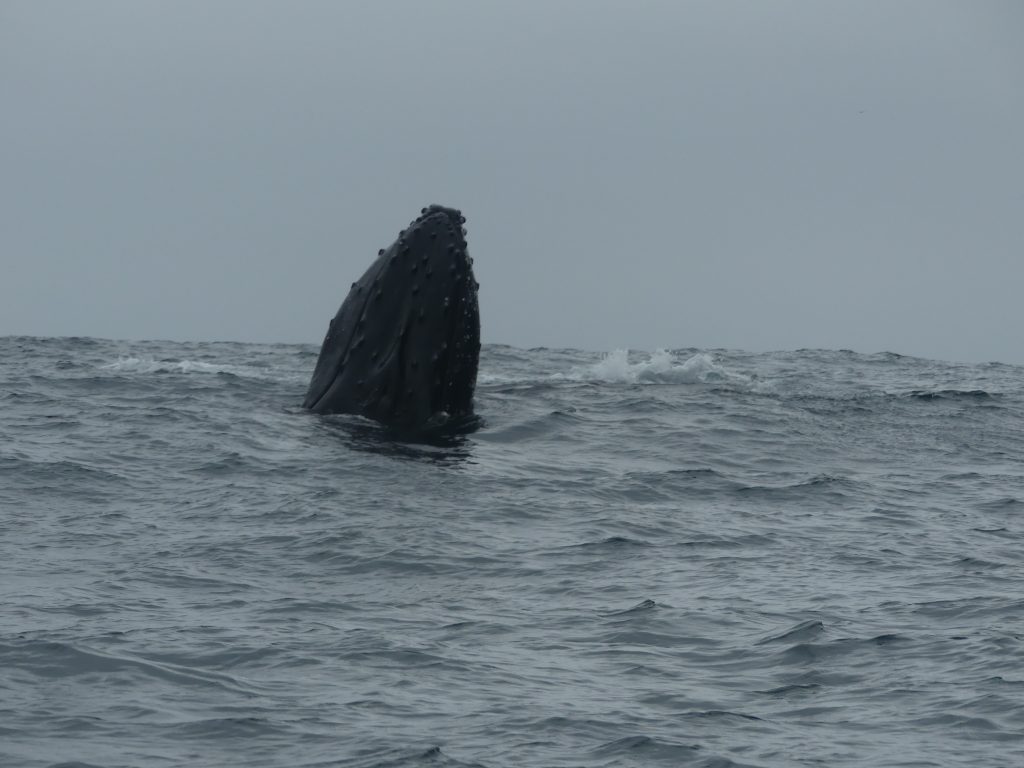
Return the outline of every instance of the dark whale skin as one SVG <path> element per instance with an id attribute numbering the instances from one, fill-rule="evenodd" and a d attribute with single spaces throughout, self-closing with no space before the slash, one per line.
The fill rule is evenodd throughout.
<path id="1" fill-rule="evenodd" d="M 380 251 L 377 258 L 353 286 L 330 324 L 302 407 L 319 414 L 342 413 L 361 415 L 401 430 L 418 430 L 472 418 L 480 347 L 478 290 L 465 238 L 464 219 L 460 210 L 434 205 L 424 209 L 391 246 Z"/>

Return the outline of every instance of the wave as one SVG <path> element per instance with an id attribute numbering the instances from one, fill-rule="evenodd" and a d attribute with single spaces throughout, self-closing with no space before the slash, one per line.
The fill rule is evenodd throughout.
<path id="1" fill-rule="evenodd" d="M 655 761 L 673 763 L 689 763 L 703 756 L 701 744 L 683 744 L 661 740 L 641 734 L 624 737 L 607 742 L 592 750 L 593 755 L 603 758 L 622 758 L 632 760 Z M 729 760 L 709 759 L 710 764 L 725 766 L 736 765 Z"/>
<path id="2" fill-rule="evenodd" d="M 121 356 L 115 361 L 101 365 L 99 369 L 117 374 L 187 374 L 235 376 L 241 378 L 279 380 L 283 378 L 305 378 L 307 374 L 294 371 L 286 371 L 276 367 L 266 367 L 247 365 L 215 363 L 186 359 L 157 359 L 151 355 L 142 356 Z"/>
<path id="3" fill-rule="evenodd" d="M 964 399 L 968 400 L 982 400 L 997 396 L 982 389 L 965 390 L 953 389 L 944 389 L 942 390 L 913 390 L 907 393 L 909 397 L 922 400 Z"/>
<path id="4" fill-rule="evenodd" d="M 567 372 L 554 372 L 542 378 L 501 375 L 481 371 L 478 382 L 483 385 L 504 385 L 545 384 L 564 382 L 583 383 L 639 384 L 705 384 L 747 386 L 753 382 L 750 377 L 734 372 L 715 362 L 711 354 L 704 352 L 695 353 L 679 364 L 675 353 L 661 348 L 643 359 L 631 361 L 629 349 L 620 348 L 604 354 L 599 360 L 590 364 L 572 366 Z"/>
<path id="5" fill-rule="evenodd" d="M 694 354 L 679 365 L 673 354 L 665 349 L 658 349 L 645 360 L 630 362 L 628 349 L 616 349 L 592 365 L 574 368 L 567 374 L 557 375 L 553 378 L 584 381 L 599 381 L 611 383 L 659 383 L 682 384 L 733 383 L 749 383 L 749 378 L 732 372 L 715 363 L 711 355 L 703 352 Z"/>

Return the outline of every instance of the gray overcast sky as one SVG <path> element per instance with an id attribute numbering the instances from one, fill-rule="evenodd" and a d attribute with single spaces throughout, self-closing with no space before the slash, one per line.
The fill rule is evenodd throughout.
<path id="1" fill-rule="evenodd" d="M 484 342 L 589 348 L 728 347 L 755 350 L 813 347 L 883 350 L 955 360 L 1024 362 L 1024 2 L 623 0 L 279 2 L 220 0 L 54 2 L 0 0 L 0 334 L 318 342 L 349 285 L 425 203 L 438 202 L 463 208 L 479 281 Z"/>

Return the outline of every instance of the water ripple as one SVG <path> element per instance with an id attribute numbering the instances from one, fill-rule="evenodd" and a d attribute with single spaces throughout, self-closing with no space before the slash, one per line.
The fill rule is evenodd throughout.
<path id="1" fill-rule="evenodd" d="M 23 766 L 542 766 L 1024 766 L 1021 650 L 1024 478 L 1024 369 L 1006 365 L 962 366 L 897 355 L 823 350 L 753 354 L 723 350 L 597 353 L 485 346 L 477 401 L 484 423 L 476 433 L 434 444 L 404 444 L 363 419 L 312 416 L 298 408 L 317 350 L 310 346 L 144 342 L 0 337 L 0 682 L 0 765 Z"/>

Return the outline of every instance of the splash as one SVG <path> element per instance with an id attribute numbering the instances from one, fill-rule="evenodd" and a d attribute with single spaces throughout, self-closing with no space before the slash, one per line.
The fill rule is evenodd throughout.
<path id="1" fill-rule="evenodd" d="M 599 361 L 589 366 L 573 368 L 568 374 L 556 374 L 555 378 L 582 381 L 600 381 L 612 383 L 668 383 L 672 384 L 749 383 L 749 379 L 742 375 L 734 373 L 715 363 L 711 355 L 707 353 L 696 353 L 680 364 L 669 350 L 658 349 L 645 360 L 630 362 L 628 349 L 617 349 L 607 354 Z"/>

